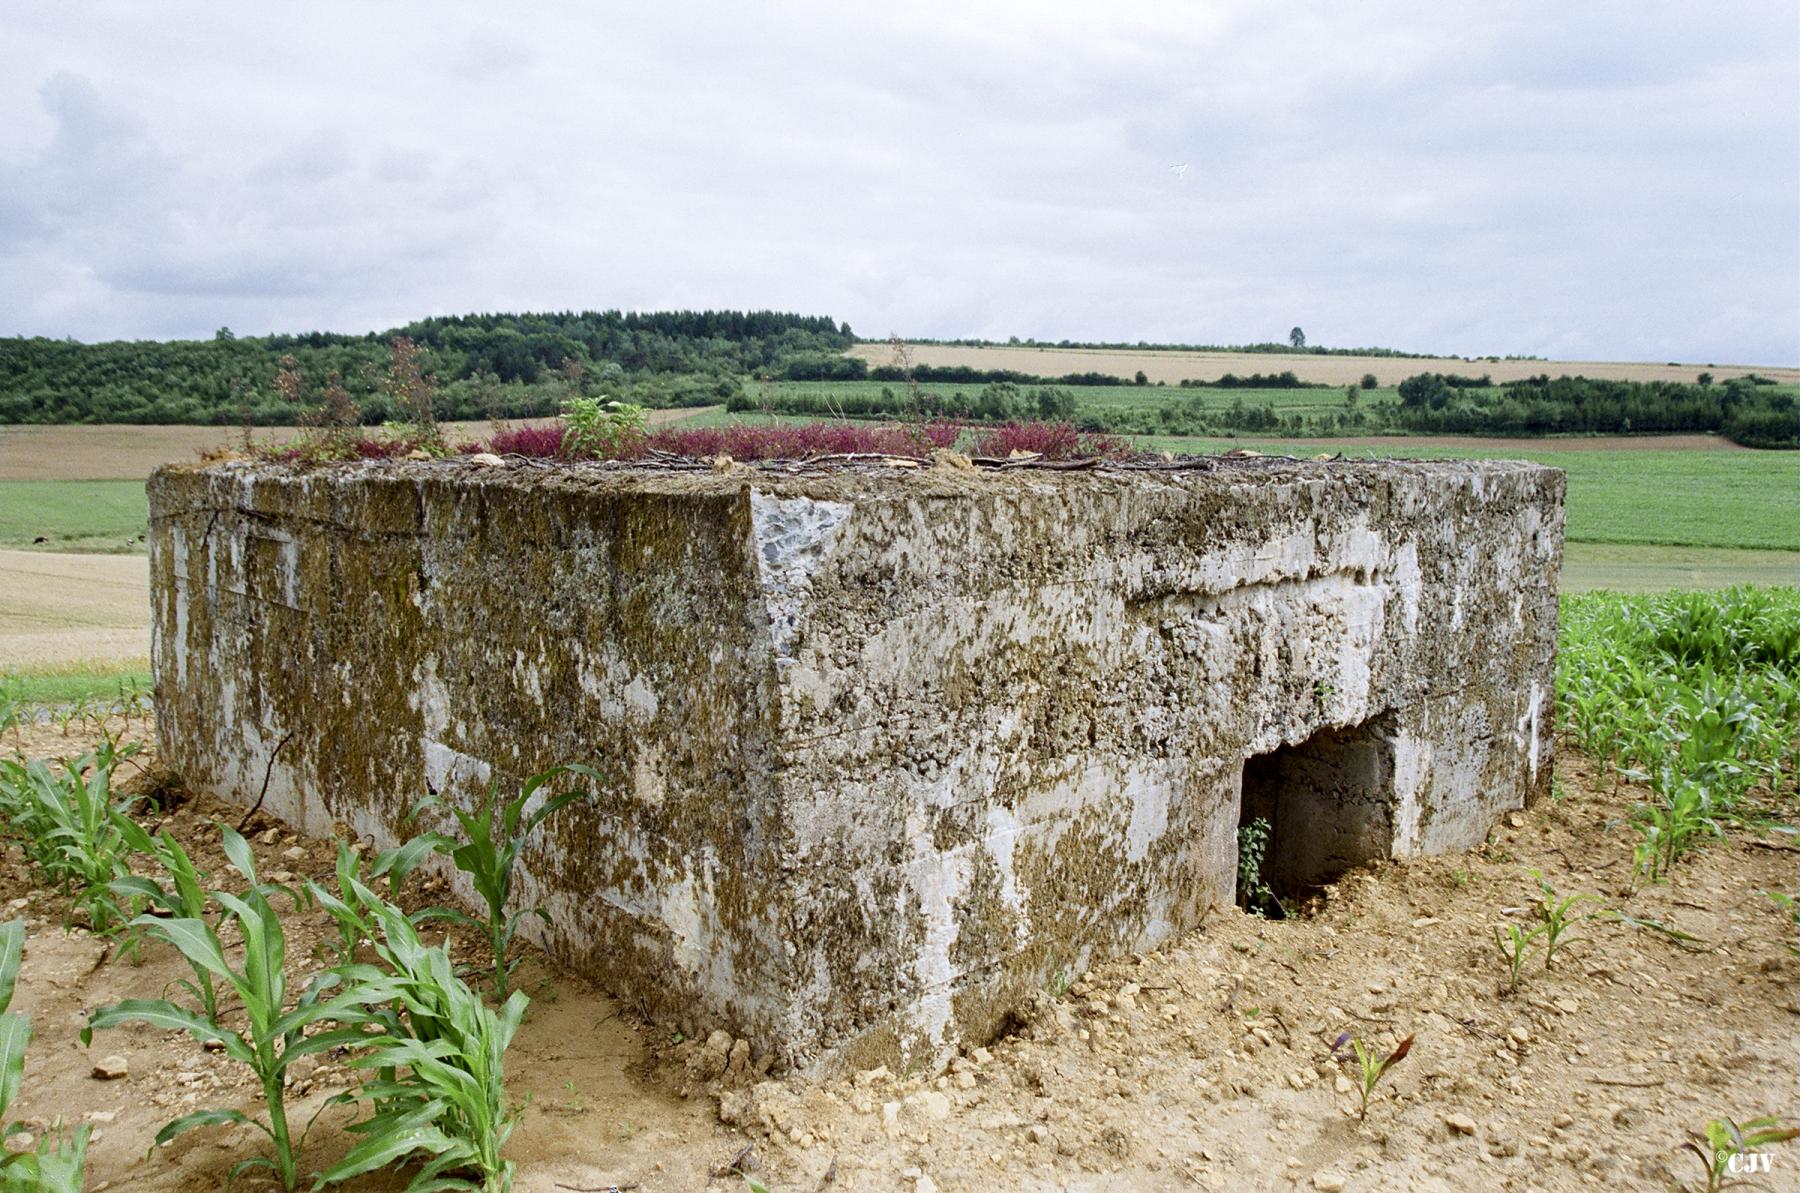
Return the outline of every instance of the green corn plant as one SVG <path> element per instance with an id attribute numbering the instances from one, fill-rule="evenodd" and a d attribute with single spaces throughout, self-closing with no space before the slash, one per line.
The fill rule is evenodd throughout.
<path id="1" fill-rule="evenodd" d="M 145 801 L 138 797 L 114 801 L 111 778 L 118 763 L 136 753 L 136 746 L 119 747 L 105 741 L 88 754 L 63 762 L 57 770 L 38 758 L 22 764 L 0 764 L 0 804 L 9 814 L 13 830 L 42 876 L 72 898 L 70 917 L 82 911 L 96 934 L 110 934 L 131 915 L 129 908 L 112 888 L 113 881 L 129 874 L 128 860 L 132 851 L 125 837 L 131 810 Z"/>
<path id="2" fill-rule="evenodd" d="M 344 1181 L 407 1159 L 420 1162 L 406 1193 L 459 1189 L 504 1193 L 512 1187 L 515 1166 L 501 1154 L 517 1117 L 504 1091 L 504 1057 L 529 1002 L 523 992 L 514 991 L 496 1013 L 455 973 L 446 949 L 424 945 L 406 914 L 353 879 L 351 890 L 379 931 L 373 945 L 379 964 L 354 963 L 339 968 L 349 992 L 344 998 L 368 1009 L 372 1029 L 358 1041 L 362 1051 L 349 1063 L 375 1074 L 355 1096 L 372 1102 L 372 1116 L 348 1128 L 361 1138 L 338 1164 L 321 1175 L 320 1184 Z"/>
<path id="3" fill-rule="evenodd" d="M 171 833 L 163 829 L 154 838 L 139 823 L 124 817 L 119 827 L 130 850 L 155 860 L 170 879 L 169 887 L 146 876 L 128 875 L 113 880 L 109 885 L 117 896 L 145 908 L 153 908 L 164 918 L 204 920 L 209 902 L 204 885 L 208 876 L 195 866 L 187 852 Z M 203 1015 L 210 1020 L 218 1017 L 217 995 L 213 972 L 203 964 L 184 955 L 194 975 L 192 982 L 181 980 L 177 984 L 198 999 Z M 143 929 L 133 920 L 124 950 L 135 950 L 144 940 Z"/>
<path id="4" fill-rule="evenodd" d="M 1691 1132 L 1692 1138 L 1682 1145 L 1697 1157 L 1705 1170 L 1706 1190 L 1710 1193 L 1741 1183 L 1730 1178 L 1737 1173 L 1768 1172 L 1770 1166 L 1763 1164 L 1743 1164 L 1758 1149 L 1800 1137 L 1800 1128 L 1784 1127 L 1776 1117 L 1762 1117 L 1739 1124 L 1727 1118 L 1711 1120 L 1702 1132 Z"/>
<path id="5" fill-rule="evenodd" d="M 1541 895 L 1538 912 L 1545 944 L 1544 964 L 1546 969 L 1553 967 L 1554 956 L 1567 932 L 1603 912 L 1602 901 L 1597 895 L 1581 893 L 1559 898 L 1554 886 L 1536 869 L 1529 869 L 1529 873 L 1538 885 Z M 1588 904 L 1597 905 L 1594 910 L 1576 915 L 1576 910 Z"/>
<path id="6" fill-rule="evenodd" d="M 1537 939 L 1546 929 L 1541 925 L 1527 931 L 1516 924 L 1508 923 L 1503 931 L 1497 925 L 1493 933 L 1498 950 L 1507 970 L 1507 993 L 1515 992 L 1518 988 L 1521 974 Z"/>
<path id="7" fill-rule="evenodd" d="M 510 945 L 521 920 L 533 914 L 548 923 L 546 912 L 534 906 L 508 913 L 516 864 L 526 839 L 547 818 L 576 799 L 593 798 L 590 792 L 571 792 L 546 799 L 528 814 L 526 808 L 544 786 L 563 774 L 579 775 L 597 783 L 601 776 L 590 766 L 569 763 L 527 778 L 515 798 L 502 802 L 496 782 L 479 809 L 471 814 L 449 805 L 460 829 L 460 838 L 446 837 L 437 838 L 457 869 L 468 876 L 487 909 L 485 922 L 453 909 L 430 909 L 418 918 L 444 919 L 467 924 L 486 932 L 491 951 L 496 995 L 503 1000 L 508 996 L 510 975 L 517 961 L 509 960 Z M 434 795 L 419 805 L 417 812 L 444 801 Z"/>
<path id="8" fill-rule="evenodd" d="M 362 893 L 366 889 L 362 854 L 340 840 L 337 850 L 335 891 L 312 879 L 307 880 L 304 888 L 310 900 L 324 909 L 331 917 L 338 931 L 338 939 L 332 947 L 336 964 L 347 964 L 355 959 L 358 950 L 374 939 L 374 924 Z M 375 854 L 366 880 L 386 879 L 387 900 L 395 899 L 404 880 L 431 852 L 448 852 L 456 843 L 439 834 L 423 834 L 407 841 L 399 847 Z"/>
<path id="9" fill-rule="evenodd" d="M 299 1177 L 296 1152 L 300 1142 L 293 1139 L 286 1114 L 285 1084 L 288 1067 L 297 1059 L 361 1039 L 355 1025 L 367 1017 L 356 1008 L 324 1000 L 325 992 L 341 980 L 334 971 L 315 976 L 289 1007 L 286 968 L 286 941 L 280 918 L 267 898 L 272 889 L 258 884 L 252 851 L 241 835 L 223 826 L 224 850 L 231 865 L 251 884 L 242 896 L 215 890 L 209 897 L 220 909 L 220 925 L 229 924 L 242 944 L 243 960 L 237 969 L 227 959 L 226 945 L 214 924 L 197 917 L 160 918 L 143 914 L 132 925 L 146 936 L 173 946 L 191 965 L 205 970 L 237 998 L 247 1025 L 241 1033 L 225 1026 L 217 1010 L 205 1015 L 167 1000 L 129 999 L 94 1011 L 80 1034 L 84 1045 L 90 1045 L 94 1031 L 133 1023 L 186 1032 L 202 1043 L 218 1040 L 227 1056 L 249 1067 L 262 1087 L 267 1123 L 232 1109 L 203 1109 L 170 1121 L 154 1137 L 159 1145 L 195 1128 L 226 1124 L 250 1124 L 268 1135 L 274 1155 L 246 1158 L 231 1168 L 231 1179 L 257 1167 L 270 1170 L 285 1191 L 295 1190 Z M 307 1036 L 307 1028 L 335 1020 L 339 1028 Z"/>
<path id="10" fill-rule="evenodd" d="M 1662 803 L 1639 803 L 1632 811 L 1632 823 L 1640 838 L 1634 849 L 1634 873 L 1653 883 L 1660 881 L 1679 859 L 1696 847 L 1703 836 L 1724 837 L 1724 831 L 1712 814 L 1708 790 L 1701 784 L 1689 781 L 1674 782 Z"/>
<path id="11" fill-rule="evenodd" d="M 1359 1101 L 1359 1120 L 1366 1120 L 1367 1108 L 1377 1086 L 1387 1072 L 1406 1058 L 1413 1044 L 1414 1035 L 1403 1038 L 1391 1053 L 1383 1054 L 1380 1050 L 1358 1038 L 1349 1041 L 1357 1067 L 1355 1077 Z"/>
<path id="12" fill-rule="evenodd" d="M 0 1189 L 39 1193 L 80 1193 L 91 1127 L 84 1124 L 68 1136 L 42 1137 L 34 1150 L 16 1152 L 0 1148 Z M 25 1056 L 31 1035 L 30 1016 L 9 1009 L 23 955 L 24 921 L 14 920 L 0 926 L 0 1123 L 7 1123 L 2 1134 L 9 1137 L 24 1128 L 6 1118 L 22 1084 Z"/>
<path id="13" fill-rule="evenodd" d="M 23 750 L 23 730 L 30 720 L 30 709 L 19 686 L 8 677 L 0 676 L 0 738 L 10 730 L 13 734 L 15 750 Z"/>

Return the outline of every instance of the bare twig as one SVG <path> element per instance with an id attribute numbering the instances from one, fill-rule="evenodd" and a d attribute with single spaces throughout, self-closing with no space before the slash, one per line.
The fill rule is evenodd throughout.
<path id="1" fill-rule="evenodd" d="M 273 767 L 281 751 L 295 735 L 298 730 L 292 730 L 284 736 L 271 753 L 265 769 L 265 774 L 258 797 L 237 824 L 236 828 L 241 833 L 263 805 L 272 776 Z"/>

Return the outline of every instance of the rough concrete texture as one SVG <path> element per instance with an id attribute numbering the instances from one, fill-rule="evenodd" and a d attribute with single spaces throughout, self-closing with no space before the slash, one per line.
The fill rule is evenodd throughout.
<path id="1" fill-rule="evenodd" d="M 1465 848 L 1550 781 L 1554 639 L 1564 476 L 1529 464 L 1245 461 L 1189 471 L 862 471 L 673 473 L 613 468 L 479 467 L 456 461 L 301 468 L 240 462 L 159 470 L 150 483 L 155 666 L 162 756 L 194 786 L 250 800 L 313 832 L 340 825 L 391 843 L 428 785 L 463 803 L 560 761 L 593 760 L 610 776 L 595 801 L 558 813 L 526 852 L 522 895 L 550 912 L 541 940 L 555 955 L 695 1032 L 723 1026 L 799 1070 L 936 1062 L 992 1033 L 1030 993 L 1105 956 L 1157 945 L 1234 897 L 1239 816 L 1262 815 L 1274 826 L 1268 873 L 1306 883 L 1361 861 Z"/>

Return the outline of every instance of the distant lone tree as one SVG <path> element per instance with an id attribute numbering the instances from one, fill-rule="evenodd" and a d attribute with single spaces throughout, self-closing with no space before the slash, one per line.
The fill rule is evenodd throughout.
<path id="1" fill-rule="evenodd" d="M 1303 349 L 1306 345 L 1306 337 L 1302 327 L 1296 326 L 1291 329 L 1288 337 L 1291 345 L 1296 349 Z"/>

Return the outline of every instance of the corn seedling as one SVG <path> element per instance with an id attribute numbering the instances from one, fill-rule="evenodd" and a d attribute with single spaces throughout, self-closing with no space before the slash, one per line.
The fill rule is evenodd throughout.
<path id="1" fill-rule="evenodd" d="M 131 874 L 115 879 L 109 884 L 116 895 L 167 918 L 203 920 L 207 912 L 208 899 L 204 886 L 207 876 L 198 870 L 181 844 L 165 829 L 152 838 L 146 829 L 127 817 L 119 823 L 127 845 L 135 852 L 154 859 L 171 880 L 168 887 L 151 878 Z M 217 1018 L 217 994 L 212 972 L 206 966 L 185 955 L 195 980 L 176 983 L 199 1001 L 203 1015 L 209 1019 Z M 134 949 L 144 937 L 134 921 L 125 949 Z"/>
<path id="2" fill-rule="evenodd" d="M 18 687 L 9 679 L 0 676 L 0 738 L 9 731 L 13 734 L 15 751 L 23 748 L 23 729 L 30 721 L 32 714 Z"/>
<path id="3" fill-rule="evenodd" d="M 1800 1137 L 1800 1128 L 1784 1127 L 1775 1117 L 1762 1117 L 1740 1124 L 1728 1119 L 1711 1120 L 1702 1132 L 1695 1132 L 1683 1146 L 1698 1158 L 1705 1170 L 1707 1192 L 1712 1193 L 1738 1183 L 1729 1179 L 1734 1173 L 1768 1172 L 1768 1164 L 1744 1164 L 1758 1149 Z M 1766 1161 L 1767 1157 L 1753 1157 Z"/>
<path id="4" fill-rule="evenodd" d="M 129 873 L 127 862 L 131 852 L 124 827 L 132 823 L 128 814 L 140 799 L 114 800 L 111 787 L 115 765 L 136 752 L 136 746 L 118 748 L 105 741 L 93 751 L 76 759 L 63 761 L 56 770 L 39 758 L 25 763 L 0 763 L 0 806 L 36 868 L 51 883 L 72 896 L 71 917 L 78 911 L 85 913 L 90 927 L 99 934 L 112 933 L 131 913 L 110 884 Z"/>
<path id="5" fill-rule="evenodd" d="M 1358 1121 L 1365 1120 L 1368 1105 L 1378 1084 L 1391 1068 L 1407 1058 L 1415 1036 L 1409 1035 L 1400 1041 L 1392 1052 L 1384 1054 L 1377 1048 L 1356 1037 L 1348 1041 L 1358 1068 L 1355 1076 L 1359 1097 Z M 1338 1050 L 1334 1046 L 1334 1056 Z"/>
<path id="6" fill-rule="evenodd" d="M 338 844 L 335 876 L 337 888 L 334 892 L 317 881 L 308 879 L 304 888 L 309 898 L 327 911 L 338 929 L 338 939 L 333 948 L 337 965 L 354 961 L 359 948 L 374 939 L 375 925 L 368 912 L 369 903 L 363 896 L 368 884 L 384 878 L 388 900 L 396 898 L 405 879 L 431 852 L 451 850 L 456 843 L 438 834 L 423 834 L 409 840 L 399 847 L 376 854 L 365 880 L 362 854 L 341 840 Z"/>
<path id="7" fill-rule="evenodd" d="M 1555 889 L 1538 870 L 1532 868 L 1529 872 L 1539 887 L 1541 895 L 1538 911 L 1545 944 L 1545 969 L 1552 968 L 1555 954 L 1567 931 L 1601 913 L 1602 907 L 1582 914 L 1575 914 L 1576 909 L 1588 904 L 1601 904 L 1600 898 L 1592 894 L 1577 894 L 1559 898 Z"/>
<path id="8" fill-rule="evenodd" d="M 1503 931 L 1501 927 L 1495 927 L 1494 934 L 1496 945 L 1507 970 L 1507 981 L 1506 992 L 1511 993 L 1518 989 L 1520 977 L 1537 939 L 1546 929 L 1541 925 L 1527 931 L 1516 924 L 1508 923 Z"/>
<path id="9" fill-rule="evenodd" d="M 1724 833 L 1711 811 L 1709 793 L 1701 783 L 1690 781 L 1674 782 L 1659 804 L 1640 803 L 1633 809 L 1632 822 L 1641 839 L 1634 849 L 1634 873 L 1653 883 L 1660 881 L 1680 858 L 1697 846 L 1699 840 L 1704 834 L 1722 838 Z"/>
<path id="10" fill-rule="evenodd" d="M 373 946 L 380 964 L 350 964 L 338 970 L 349 990 L 342 1000 L 367 1008 L 374 1031 L 358 1040 L 364 1050 L 350 1064 L 375 1073 L 356 1096 L 372 1101 L 373 1115 L 348 1129 L 362 1138 L 337 1165 L 320 1176 L 321 1184 L 346 1180 L 405 1159 L 423 1159 L 407 1190 L 471 1189 L 501 1193 L 511 1188 L 515 1166 L 501 1154 L 516 1119 L 504 1086 L 504 1056 L 529 1001 L 522 992 L 514 992 L 496 1013 L 455 973 L 445 948 L 424 946 L 406 914 L 354 879 L 349 888 L 379 932 Z"/>
<path id="11" fill-rule="evenodd" d="M 261 1085 L 268 1121 L 264 1123 L 233 1109 L 206 1109 L 187 1114 L 163 1126 L 154 1140 L 160 1145 L 192 1129 L 215 1125 L 248 1123 L 267 1134 L 274 1154 L 243 1159 L 231 1168 L 232 1179 L 253 1168 L 267 1168 L 289 1192 L 298 1185 L 297 1148 L 288 1124 L 285 1102 L 286 1069 L 297 1059 L 361 1039 L 354 1025 L 307 1037 L 306 1028 L 330 1021 L 353 1025 L 367 1016 L 349 1007 L 324 1000 L 324 993 L 341 979 L 334 972 L 316 976 L 289 1007 L 286 968 L 286 942 L 280 918 L 268 900 L 269 888 L 259 885 L 250 848 L 242 836 L 226 826 L 223 830 L 226 858 L 251 885 L 242 896 L 215 890 L 209 898 L 221 909 L 219 925 L 230 924 L 242 945 L 243 959 L 237 969 L 227 960 L 227 947 L 216 926 L 203 918 L 139 916 L 132 925 L 146 936 L 172 945 L 195 969 L 203 969 L 235 995 L 247 1022 L 242 1033 L 223 1026 L 219 1012 L 200 1013 L 166 1000 L 131 999 L 95 1010 L 80 1035 L 87 1046 L 94 1031 L 136 1022 L 167 1030 L 185 1031 L 200 1042 L 219 1041 L 226 1056 L 249 1067 Z"/>
<path id="12" fill-rule="evenodd" d="M 0 1189 L 39 1193 L 79 1193 L 83 1186 L 83 1167 L 91 1128 L 85 1124 L 66 1137 L 41 1138 L 33 1151 L 0 1150 Z M 24 921 L 14 920 L 0 926 L 0 1123 L 6 1123 L 3 1134 L 10 1137 L 22 1129 L 22 1124 L 10 1122 L 6 1117 L 21 1085 L 26 1052 L 31 1034 L 30 1016 L 9 1009 L 22 957 L 24 938 Z"/>
<path id="13" fill-rule="evenodd" d="M 548 923 L 547 913 L 535 906 L 508 913 L 517 859 L 527 838 L 547 818 L 576 799 L 590 798 L 591 792 L 571 792 L 543 800 L 531 813 L 525 810 L 545 785 L 563 774 L 579 775 L 597 782 L 600 775 L 592 768 L 578 763 L 556 767 L 527 779 L 516 797 L 502 803 L 497 783 L 491 787 L 479 810 L 471 814 L 450 806 L 461 830 L 461 838 L 437 837 L 435 847 L 446 849 L 458 870 L 468 875 L 487 909 L 485 923 L 457 910 L 431 909 L 419 918 L 440 918 L 467 924 L 486 932 L 493 960 L 495 992 L 500 999 L 506 999 L 514 961 L 509 960 L 510 945 L 522 918 L 533 914 Z M 419 811 L 441 801 L 434 795 L 419 805 Z"/>
<path id="14" fill-rule="evenodd" d="M 1598 918 L 1625 924 L 1636 929 L 1652 931 L 1680 948 L 1695 952 L 1709 951 L 1709 947 L 1698 937 L 1657 920 L 1646 917 L 1635 917 L 1616 908 L 1607 908 L 1597 914 Z"/>

